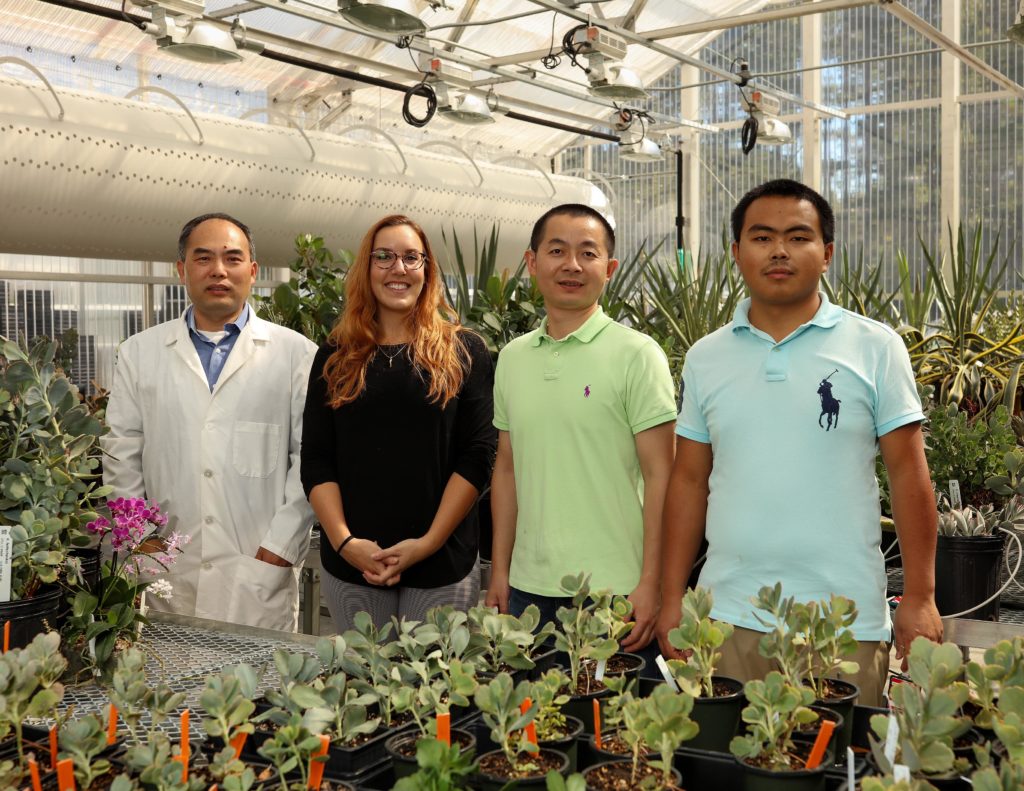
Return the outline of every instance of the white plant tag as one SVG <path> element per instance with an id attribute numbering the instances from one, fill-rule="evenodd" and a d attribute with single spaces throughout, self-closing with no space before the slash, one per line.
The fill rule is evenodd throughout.
<path id="1" fill-rule="evenodd" d="M 13 540 L 10 534 L 10 526 L 0 527 L 0 602 L 9 602 L 11 598 L 11 588 L 13 553 Z"/>
<path id="2" fill-rule="evenodd" d="M 846 747 L 846 754 L 847 778 L 847 788 L 851 791 L 856 788 L 855 757 L 852 748 Z"/>
<path id="3" fill-rule="evenodd" d="M 884 755 L 891 766 L 894 763 L 899 739 L 899 725 L 895 715 L 890 715 L 889 718 L 884 749 Z"/>
<path id="4" fill-rule="evenodd" d="M 606 665 L 606 660 L 602 659 L 597 661 L 595 676 L 596 680 L 601 681 L 605 675 Z"/>
<path id="5" fill-rule="evenodd" d="M 662 654 L 658 654 L 655 661 L 658 668 L 666 682 L 673 691 L 678 691 L 679 687 L 671 673 Z"/>
<path id="6" fill-rule="evenodd" d="M 911 782 L 911 773 L 908 766 L 900 764 L 893 765 L 893 779 L 898 782 L 900 781 Z"/>
<path id="7" fill-rule="evenodd" d="M 958 509 L 962 508 L 962 501 L 959 481 L 956 479 L 949 480 L 949 489 L 951 505 L 952 509 Z"/>

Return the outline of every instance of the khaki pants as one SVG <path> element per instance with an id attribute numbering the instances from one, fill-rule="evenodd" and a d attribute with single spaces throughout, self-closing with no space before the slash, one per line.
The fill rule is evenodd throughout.
<path id="1" fill-rule="evenodd" d="M 885 707 L 883 692 L 889 666 L 889 643 L 882 641 L 861 641 L 854 656 L 845 658 L 857 661 L 860 667 L 858 673 L 851 675 L 835 674 L 835 678 L 859 685 L 860 693 L 857 703 L 864 706 Z M 760 655 L 757 647 L 763 633 L 735 626 L 734 635 L 722 646 L 722 658 L 718 664 L 716 673 L 743 681 L 763 678 L 772 670 L 778 669 L 774 662 Z"/>

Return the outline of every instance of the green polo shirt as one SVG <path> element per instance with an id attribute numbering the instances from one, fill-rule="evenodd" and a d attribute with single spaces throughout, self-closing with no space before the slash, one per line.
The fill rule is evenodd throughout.
<path id="1" fill-rule="evenodd" d="M 674 389 L 666 357 L 655 341 L 643 334 L 619 324 L 599 310 L 578 329 L 559 341 L 548 336 L 546 318 L 540 328 L 511 342 L 501 351 L 495 376 L 493 425 L 510 434 L 514 463 L 518 513 L 509 584 L 528 593 L 550 596 L 563 595 L 558 583 L 565 574 L 591 573 L 593 587 L 628 594 L 637 586 L 642 565 L 643 539 L 643 484 L 634 437 L 639 432 L 675 420 Z"/>

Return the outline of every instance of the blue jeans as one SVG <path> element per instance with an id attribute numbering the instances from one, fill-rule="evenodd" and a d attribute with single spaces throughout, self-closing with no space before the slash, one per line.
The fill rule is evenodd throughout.
<path id="1" fill-rule="evenodd" d="M 518 618 L 530 603 L 536 605 L 540 611 L 540 625 L 550 621 L 558 625 L 556 613 L 560 607 L 572 607 L 572 599 L 568 597 L 553 597 L 534 594 L 511 587 L 509 601 L 509 613 Z M 660 653 L 657 641 L 652 639 L 649 645 L 641 649 L 635 649 L 631 652 L 643 658 L 646 663 L 640 674 L 643 678 L 661 679 L 662 677 L 655 663 L 655 659 Z"/>

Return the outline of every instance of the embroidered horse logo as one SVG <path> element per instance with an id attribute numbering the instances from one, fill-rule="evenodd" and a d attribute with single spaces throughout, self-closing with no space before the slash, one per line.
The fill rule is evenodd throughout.
<path id="1" fill-rule="evenodd" d="M 591 391 L 589 385 L 587 385 L 586 387 L 585 385 L 584 396 L 585 398 L 589 398 Z"/>
<path id="2" fill-rule="evenodd" d="M 824 428 L 827 431 L 834 427 L 838 428 L 838 418 L 841 401 L 833 397 L 832 392 L 833 385 L 828 381 L 838 370 L 837 368 L 827 377 L 820 382 L 817 392 L 820 397 L 821 403 L 821 412 L 819 416 L 819 426 Z M 827 426 L 822 426 L 822 419 L 827 416 Z"/>

